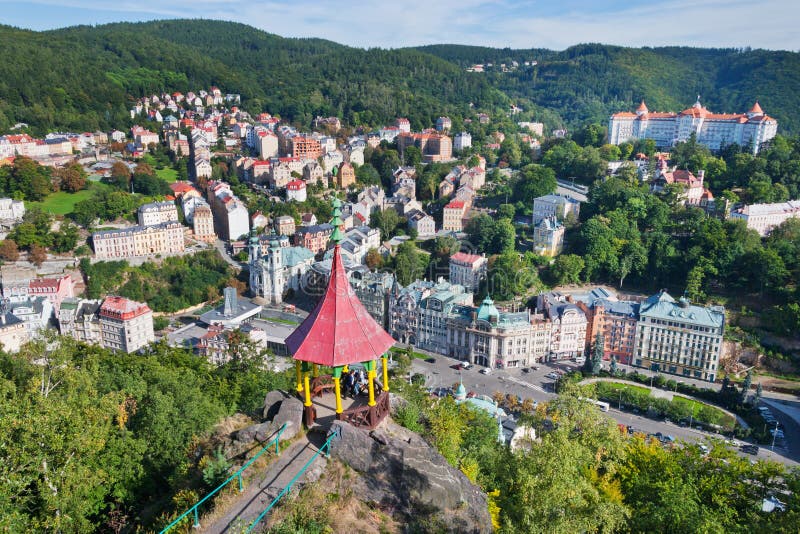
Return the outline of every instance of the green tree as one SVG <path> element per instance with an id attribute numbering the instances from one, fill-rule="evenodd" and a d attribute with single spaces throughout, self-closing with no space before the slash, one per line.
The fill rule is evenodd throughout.
<path id="1" fill-rule="evenodd" d="M 370 227 L 379 229 L 381 233 L 381 239 L 384 241 L 389 239 L 393 236 L 396 229 L 400 223 L 400 218 L 396 211 L 392 209 L 388 209 L 381 211 L 377 211 L 370 216 Z"/>
<path id="2" fill-rule="evenodd" d="M 577 255 L 571 254 L 563 254 L 556 257 L 548 268 L 548 272 L 551 279 L 555 285 L 560 285 L 579 284 L 581 280 L 580 277 L 585 265 L 583 258 Z"/>
<path id="3" fill-rule="evenodd" d="M 555 192 L 557 184 L 555 174 L 552 169 L 538 165 L 528 165 L 521 170 L 514 185 L 514 199 L 522 202 L 527 205 L 532 205 L 534 199 Z"/>

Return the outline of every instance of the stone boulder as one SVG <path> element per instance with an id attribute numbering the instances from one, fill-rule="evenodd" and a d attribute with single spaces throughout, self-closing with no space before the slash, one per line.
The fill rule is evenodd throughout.
<path id="1" fill-rule="evenodd" d="M 273 438 L 282 425 L 286 423 L 286 427 L 281 435 L 280 441 L 292 440 L 302 428 L 303 412 L 303 404 L 298 398 L 288 397 L 284 394 L 279 401 L 273 402 L 267 408 L 267 401 L 271 401 L 269 393 L 265 402 L 264 413 L 275 412 L 271 421 L 251 425 L 236 432 L 233 437 L 241 446 L 249 444 L 255 441 L 264 442 Z"/>
<path id="2" fill-rule="evenodd" d="M 262 421 L 268 421 L 273 419 L 277 413 L 281 403 L 286 399 L 291 397 L 288 393 L 278 390 L 274 390 L 267 393 L 262 408 Z"/>
<path id="3" fill-rule="evenodd" d="M 400 511 L 410 517 L 418 517 L 422 514 L 441 515 L 452 532 L 467 533 L 492 533 L 487 496 L 459 470 L 449 465 L 445 459 L 419 436 L 387 420 L 380 428 L 370 432 L 356 428 L 346 422 L 334 421 L 330 431 L 339 433 L 339 437 L 331 442 L 331 456 L 348 465 L 364 477 L 364 485 L 354 485 L 353 489 L 364 500 L 377 502 Z"/>

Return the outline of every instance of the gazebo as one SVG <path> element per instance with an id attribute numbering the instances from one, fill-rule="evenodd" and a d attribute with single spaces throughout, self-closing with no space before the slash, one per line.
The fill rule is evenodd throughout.
<path id="1" fill-rule="evenodd" d="M 340 201 L 336 198 L 333 202 L 333 218 L 330 223 L 335 227 L 329 239 L 335 243 L 329 281 L 324 296 L 305 320 L 286 339 L 286 345 L 295 360 L 298 395 L 302 395 L 304 403 L 304 419 L 307 426 L 313 425 L 316 418 L 316 411 L 311 399 L 332 388 L 335 396 L 336 418 L 347 421 L 358 427 L 375 428 L 389 412 L 389 391 L 387 365 L 387 352 L 396 342 L 372 317 L 360 302 L 350 284 L 341 258 L 340 243 L 343 238 Z M 368 386 L 368 404 L 343 411 L 340 380 L 343 373 L 348 372 L 348 365 L 362 363 L 367 372 Z M 376 397 L 377 358 L 382 360 L 382 383 L 378 383 L 381 389 Z M 331 374 L 320 374 L 320 368 L 331 369 Z"/>

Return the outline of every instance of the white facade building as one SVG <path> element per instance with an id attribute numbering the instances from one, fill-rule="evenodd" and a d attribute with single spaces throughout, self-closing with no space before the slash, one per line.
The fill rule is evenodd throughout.
<path id="1" fill-rule="evenodd" d="M 689 139 L 695 133 L 698 142 L 712 150 L 719 150 L 733 144 L 750 148 L 754 154 L 777 133 L 777 120 L 765 114 L 757 101 L 747 113 L 731 114 L 713 113 L 701 105 L 699 99 L 693 106 L 679 113 L 651 113 L 643 101 L 635 113 L 625 112 L 616 113 L 611 116 L 608 129 L 609 143 L 615 144 L 642 139 L 653 139 L 658 148 L 668 148 Z"/>
<path id="2" fill-rule="evenodd" d="M 796 200 L 780 203 L 746 205 L 731 212 L 730 217 L 736 219 L 741 219 L 745 221 L 748 228 L 754 229 L 763 237 L 768 235 L 773 229 L 781 224 L 788 219 L 800 217 L 800 200 Z"/>
<path id="3" fill-rule="evenodd" d="M 467 132 L 460 132 L 454 136 L 453 145 L 453 150 L 457 152 L 463 151 L 463 150 L 472 146 L 472 139 L 471 135 Z"/>

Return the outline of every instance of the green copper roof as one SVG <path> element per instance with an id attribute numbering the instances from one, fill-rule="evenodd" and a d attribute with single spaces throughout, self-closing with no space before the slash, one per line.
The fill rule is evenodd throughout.
<path id="1" fill-rule="evenodd" d="M 332 202 L 333 212 L 333 217 L 330 222 L 330 223 L 334 228 L 330 238 L 333 243 L 338 244 L 344 239 L 344 235 L 340 229 L 340 227 L 344 224 L 341 218 L 341 212 L 342 202 L 338 198 L 334 198 Z"/>
<path id="2" fill-rule="evenodd" d="M 488 295 L 483 301 L 481 305 L 478 310 L 477 318 L 480 320 L 489 321 L 491 316 L 499 317 L 499 310 L 495 307 L 491 298 Z"/>
<path id="3" fill-rule="evenodd" d="M 685 298 L 677 302 L 667 293 L 663 291 L 648 298 L 640 306 L 640 317 L 645 317 L 680 323 L 716 328 L 722 327 L 724 323 L 724 308 L 718 307 L 703 307 L 690 304 Z"/>

